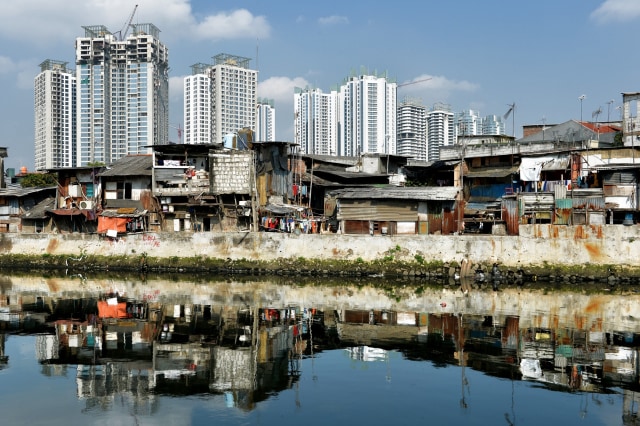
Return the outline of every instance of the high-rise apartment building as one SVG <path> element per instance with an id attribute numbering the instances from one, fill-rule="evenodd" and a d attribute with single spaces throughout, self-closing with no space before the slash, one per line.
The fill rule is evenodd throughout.
<path id="1" fill-rule="evenodd" d="M 340 128 L 339 133 L 340 141 L 338 155 L 357 156 L 364 153 L 385 153 L 396 154 L 396 103 L 397 83 L 387 81 L 386 76 L 379 76 L 362 74 L 358 76 L 352 76 L 345 81 L 340 88 L 338 106 L 339 110 Z"/>
<path id="2" fill-rule="evenodd" d="M 41 72 L 34 79 L 35 156 L 35 170 L 43 170 L 55 168 L 71 167 L 75 166 L 75 96 L 76 84 L 75 73 L 66 66 L 69 63 L 50 59 L 40 63 Z"/>
<path id="3" fill-rule="evenodd" d="M 427 161 L 427 112 L 426 108 L 419 99 L 406 98 L 398 104 L 397 121 L 397 135 L 396 154 L 404 156 L 420 161 Z"/>
<path id="4" fill-rule="evenodd" d="M 481 117 L 479 112 L 474 110 L 466 110 L 456 114 L 456 125 L 457 137 L 484 135 L 500 135 L 505 134 L 505 125 L 502 117 L 497 115 L 490 115 L 483 117 Z"/>
<path id="5" fill-rule="evenodd" d="M 194 120 L 207 120 L 210 124 L 210 143 L 223 143 L 226 134 L 236 134 L 239 130 L 248 128 L 256 132 L 257 118 L 257 71 L 249 68 L 249 58 L 226 54 L 219 54 L 213 57 L 214 64 L 198 64 L 192 67 L 193 75 L 185 79 L 185 140 L 191 143 L 200 143 L 206 139 L 193 134 L 199 128 L 193 125 Z M 210 98 L 208 106 L 200 101 L 204 98 L 193 95 L 192 90 L 206 90 L 207 84 Z M 187 86 L 190 82 L 190 96 L 187 98 Z M 198 85 L 192 84 L 198 75 Z"/>
<path id="6" fill-rule="evenodd" d="M 184 78 L 184 122 L 185 144 L 207 144 L 211 143 L 211 81 L 207 71 L 210 66 L 206 64 L 196 64 L 192 66 L 192 75 Z"/>
<path id="7" fill-rule="evenodd" d="M 269 99 L 262 99 L 258 98 L 257 105 L 257 125 L 255 133 L 255 141 L 261 141 L 272 142 L 276 140 L 275 135 L 275 115 L 276 111 L 274 105 L 274 101 Z"/>
<path id="8" fill-rule="evenodd" d="M 435 161 L 440 159 L 439 150 L 441 146 L 450 146 L 454 144 L 456 140 L 455 123 L 455 116 L 449 105 L 441 103 L 436 103 L 427 114 L 428 136 L 427 135 L 428 153 L 427 161 Z"/>
<path id="9" fill-rule="evenodd" d="M 502 116 L 498 115 L 489 115 L 482 118 L 482 135 L 502 135 L 506 134 L 506 126 Z"/>
<path id="10" fill-rule="evenodd" d="M 152 24 L 134 24 L 131 34 L 112 34 L 102 25 L 84 27 L 85 35 L 76 39 L 76 70 L 77 90 L 76 97 L 77 119 L 76 166 L 82 166 L 97 162 L 108 164 L 126 155 L 133 154 L 149 153 L 151 145 L 168 143 L 168 49 L 159 40 L 159 29 Z"/>
<path id="11" fill-rule="evenodd" d="M 467 136 L 482 135 L 482 119 L 478 111 L 474 110 L 466 110 L 455 114 L 457 136 Z"/>
<path id="12" fill-rule="evenodd" d="M 298 145 L 301 152 L 305 154 L 326 155 L 337 155 L 339 146 L 338 139 L 339 118 L 337 113 L 338 95 L 336 91 L 329 93 L 324 93 L 319 89 L 306 89 L 296 88 L 294 94 L 294 142 Z"/>

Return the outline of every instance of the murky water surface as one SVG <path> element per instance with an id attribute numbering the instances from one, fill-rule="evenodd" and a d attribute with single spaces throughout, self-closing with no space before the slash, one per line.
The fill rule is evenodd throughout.
<path id="1" fill-rule="evenodd" d="M 639 389 L 640 299 L 633 288 L 555 290 L 525 285 L 477 286 L 374 283 L 308 284 L 269 281 L 217 281 L 135 278 L 92 279 L 84 277 L 1 277 L 0 282 L 0 402 L 1 424 L 50 425 L 89 424 L 119 425 L 282 424 L 476 424 L 537 425 L 541 424 L 594 425 L 638 424 Z"/>

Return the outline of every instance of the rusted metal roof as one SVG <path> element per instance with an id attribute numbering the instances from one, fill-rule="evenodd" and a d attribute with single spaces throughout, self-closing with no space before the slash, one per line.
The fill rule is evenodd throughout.
<path id="1" fill-rule="evenodd" d="M 128 176 L 152 176 L 152 156 L 148 154 L 143 154 L 141 155 L 129 155 L 122 157 L 115 162 L 99 174 L 98 176 L 103 177 Z"/>
<path id="2" fill-rule="evenodd" d="M 56 187 L 29 187 L 25 188 L 21 187 L 9 187 L 5 188 L 0 188 L 0 197 L 6 198 L 9 197 L 21 198 L 24 197 L 42 192 L 47 193 L 45 192 L 52 191 L 55 193 Z"/>
<path id="3" fill-rule="evenodd" d="M 519 172 L 519 166 L 509 166 L 507 167 L 486 167 L 475 169 L 471 169 L 463 174 L 463 178 L 472 178 L 495 177 L 506 177 Z"/>
<path id="4" fill-rule="evenodd" d="M 455 200 L 460 189 L 459 187 L 385 187 L 383 188 L 348 188 L 331 191 L 330 195 L 340 198 L 347 199 L 400 199 L 404 200 L 408 199 L 425 201 L 432 200 L 448 201 Z"/>
<path id="5" fill-rule="evenodd" d="M 45 219 L 50 216 L 47 215 L 47 211 L 55 207 L 55 198 L 49 197 L 37 204 L 22 215 L 21 218 L 34 220 L 37 219 Z"/>
<path id="6" fill-rule="evenodd" d="M 114 210 L 104 210 L 99 216 L 105 217 L 128 218 L 137 218 L 143 216 L 147 214 L 147 210 L 143 210 L 141 211 L 135 208 L 122 208 Z"/>

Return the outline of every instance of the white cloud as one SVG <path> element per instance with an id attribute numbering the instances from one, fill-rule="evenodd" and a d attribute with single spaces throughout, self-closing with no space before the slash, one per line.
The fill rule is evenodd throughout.
<path id="1" fill-rule="evenodd" d="M 272 99 L 276 102 L 276 107 L 280 104 L 293 104 L 294 90 L 297 87 L 305 87 L 310 84 L 307 80 L 301 77 L 292 78 L 286 77 L 272 77 L 258 84 L 258 97 Z"/>
<path id="2" fill-rule="evenodd" d="M 297 86 L 303 88 L 311 85 L 308 81 L 302 77 L 291 78 L 287 77 L 271 77 L 259 83 L 258 90 L 258 96 L 261 98 L 273 99 L 276 112 L 276 139 L 282 141 L 293 141 L 293 113 L 294 109 L 293 105 L 294 91 Z"/>
<path id="3" fill-rule="evenodd" d="M 240 9 L 229 14 L 221 13 L 215 15 L 206 17 L 202 22 L 198 24 L 194 32 L 196 36 L 202 39 L 210 39 L 214 40 L 223 39 L 256 38 L 267 38 L 270 34 L 270 26 L 265 17 L 261 16 L 253 16 L 248 10 Z"/>
<path id="4" fill-rule="evenodd" d="M 621 21 L 629 21 L 640 18 L 640 3 L 636 0 L 605 0 L 596 10 L 591 13 L 591 18 L 598 22 L 603 23 Z"/>
<path id="5" fill-rule="evenodd" d="M 183 102 L 184 96 L 183 98 L 184 92 L 184 80 L 185 76 L 174 76 L 169 78 L 169 95 L 170 101 L 175 102 L 180 101 L 178 102 Z"/>
<path id="6" fill-rule="evenodd" d="M 57 43 L 68 43 L 84 33 L 81 26 L 105 25 L 110 32 L 116 33 L 125 28 L 128 20 L 134 10 L 133 23 L 154 23 L 161 31 L 161 38 L 164 42 L 181 38 L 194 37 L 204 39 L 265 38 L 270 35 L 271 28 L 265 17 L 252 15 L 249 11 L 242 9 L 200 17 L 193 16 L 190 0 L 66 0 L 62 2 L 47 0 L 22 0 L 4 3 L 0 19 L 0 39 L 18 40 L 36 45 L 46 46 Z"/>
<path id="7" fill-rule="evenodd" d="M 332 15 L 333 16 L 323 17 L 319 18 L 318 21 L 321 25 L 331 25 L 348 24 L 349 22 L 348 18 L 344 16 Z"/>
<path id="8" fill-rule="evenodd" d="M 0 55 L 0 75 L 4 74 L 8 74 L 15 71 L 16 67 L 16 65 L 12 59 L 8 57 Z"/>

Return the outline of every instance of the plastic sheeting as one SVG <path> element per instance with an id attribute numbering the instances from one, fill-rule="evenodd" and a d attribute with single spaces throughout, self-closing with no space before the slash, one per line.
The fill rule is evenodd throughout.
<path id="1" fill-rule="evenodd" d="M 119 233 L 127 233 L 126 225 L 131 220 L 128 218 L 114 217 L 110 217 L 98 216 L 98 227 L 97 232 L 100 234 L 106 234 L 110 230 L 115 230 Z"/>

